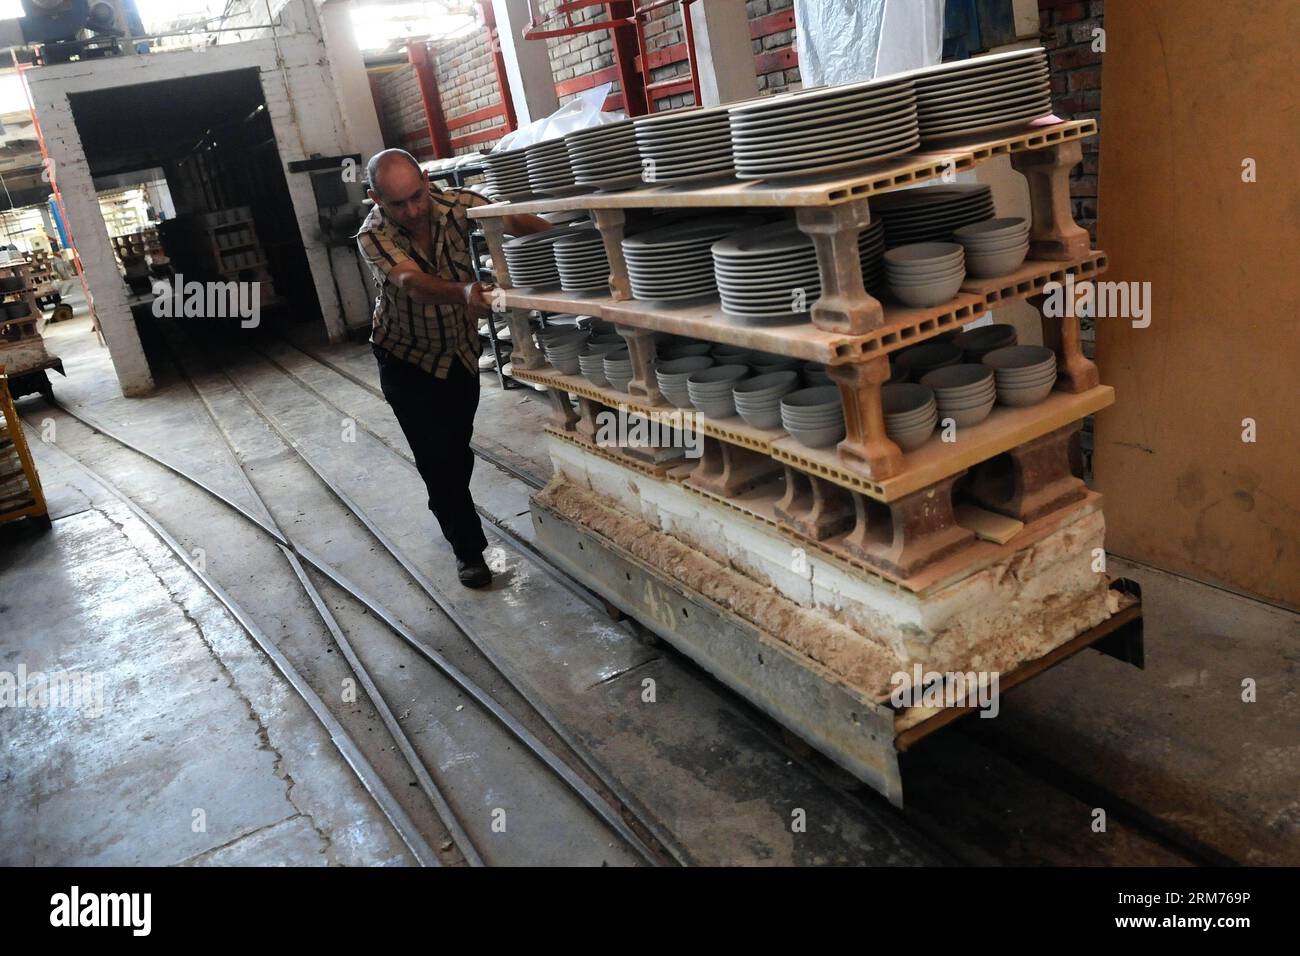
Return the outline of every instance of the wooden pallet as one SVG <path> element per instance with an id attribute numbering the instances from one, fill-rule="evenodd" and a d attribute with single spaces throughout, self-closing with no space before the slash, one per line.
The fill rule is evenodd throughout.
<path id="1" fill-rule="evenodd" d="M 0 363 L 0 477 L 0 523 L 31 517 L 49 528 L 50 524 L 47 507 L 39 477 L 9 388 L 9 377 L 4 366 Z"/>

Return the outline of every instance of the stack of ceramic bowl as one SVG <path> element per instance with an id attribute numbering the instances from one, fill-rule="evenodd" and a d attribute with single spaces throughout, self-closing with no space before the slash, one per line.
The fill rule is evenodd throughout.
<path id="1" fill-rule="evenodd" d="M 957 294 L 965 277 L 964 252 L 959 244 L 933 242 L 901 246 L 887 251 L 884 257 L 886 274 L 891 292 L 906 305 L 919 308 L 935 306 L 947 302 Z"/>
<path id="2" fill-rule="evenodd" d="M 969 274 L 979 277 L 995 277 L 1004 276 L 1019 268 L 1026 258 L 1029 247 L 1029 225 L 1024 219 L 1017 217 L 991 219 L 963 226 L 953 232 L 954 237 L 962 246 L 965 251 L 965 260 Z"/>
<path id="3" fill-rule="evenodd" d="M 576 228 L 568 230 L 568 234 L 554 243 L 554 255 L 561 287 L 565 292 L 608 291 L 610 268 L 601 234 L 595 229 Z"/>
<path id="4" fill-rule="evenodd" d="M 1021 346 L 1017 345 L 995 350 L 984 356 L 983 364 L 993 369 L 996 379 L 997 399 L 1001 404 L 1014 407 L 1034 405 L 1046 399 L 1052 390 L 1057 376 L 1056 357 L 1051 349 L 1039 346 Z"/>
<path id="5" fill-rule="evenodd" d="M 605 388 L 609 383 L 605 375 L 603 362 L 606 355 L 610 353 L 625 349 L 625 345 L 621 337 L 615 336 L 613 341 L 598 341 L 598 336 L 593 336 L 578 356 L 579 367 L 583 376 L 594 385 Z"/>
<path id="6" fill-rule="evenodd" d="M 567 375 L 577 375 L 581 367 L 579 359 L 580 354 L 588 345 L 588 334 L 582 331 L 562 329 L 555 334 L 548 335 L 543 338 L 543 351 L 548 361 L 557 371 Z"/>
<path id="7" fill-rule="evenodd" d="M 736 383 L 733 389 L 734 407 L 744 421 L 756 428 L 768 430 L 780 428 L 782 424 L 781 402 L 785 395 L 799 389 L 799 373 L 792 369 L 785 369 L 760 374 Z"/>
<path id="8" fill-rule="evenodd" d="M 714 270 L 724 312 L 740 317 L 761 318 L 806 313 L 821 293 L 817 254 L 812 239 L 792 224 L 769 224 L 739 232 L 718 241 L 712 247 Z M 859 253 L 864 282 L 869 292 L 879 290 L 883 280 L 883 223 L 873 222 L 859 234 Z"/>
<path id="9" fill-rule="evenodd" d="M 727 106 L 703 109 L 689 108 L 655 114 L 634 120 L 635 135 L 641 161 L 643 181 L 653 184 L 684 180 L 731 176 L 734 171 Z"/>
<path id="10" fill-rule="evenodd" d="M 994 218 L 995 209 L 990 187 L 982 184 L 953 184 L 921 187 L 890 192 L 872 198 L 870 205 L 873 217 L 883 221 L 886 246 L 890 248 L 905 244 L 936 241 L 950 241 L 955 230 L 968 224 Z"/>
<path id="11" fill-rule="evenodd" d="M 916 107 L 922 140 L 932 140 L 989 132 L 1005 127 L 1021 125 L 1052 113 L 1050 81 L 1046 52 L 1042 47 L 953 61 L 911 73 L 915 86 Z"/>
<path id="12" fill-rule="evenodd" d="M 759 221 L 754 217 L 712 217 L 692 219 L 629 236 L 622 242 L 633 298 L 649 301 L 674 301 L 712 295 L 717 291 L 710 248 L 718 240 L 738 230 L 754 226 Z"/>
<path id="13" fill-rule="evenodd" d="M 921 142 L 911 78 L 897 76 L 764 98 L 755 102 L 730 108 L 731 139 L 738 179 L 757 179 L 820 175 L 911 152 Z"/>
<path id="14" fill-rule="evenodd" d="M 773 372 L 790 370 L 798 372 L 800 365 L 800 361 L 792 357 L 759 352 L 755 352 L 750 355 L 746 362 L 757 376 Z"/>
<path id="15" fill-rule="evenodd" d="M 713 347 L 709 342 L 689 342 L 687 343 L 675 343 L 664 348 L 658 353 L 661 358 L 666 361 L 690 357 L 709 356 Z"/>
<path id="16" fill-rule="evenodd" d="M 963 357 L 961 349 L 948 343 L 927 342 L 898 352 L 892 358 L 892 366 L 894 375 L 898 381 L 918 381 L 926 374 L 936 369 L 960 363 Z"/>
<path id="17" fill-rule="evenodd" d="M 714 359 L 707 355 L 688 355 L 662 361 L 656 367 L 656 377 L 660 392 L 673 405 L 680 408 L 688 408 L 692 406 L 688 385 L 688 379 L 692 374 L 710 368 L 714 365 Z"/>
<path id="18" fill-rule="evenodd" d="M 571 166 L 576 184 L 604 189 L 626 188 L 640 184 L 642 180 L 642 167 L 632 120 L 623 120 L 617 122 L 568 134 L 564 141 L 569 153 Z"/>
<path id="19" fill-rule="evenodd" d="M 633 377 L 632 363 L 629 352 L 625 347 L 605 353 L 603 360 L 603 372 L 609 386 L 619 391 L 626 392 L 629 384 Z"/>
<path id="20" fill-rule="evenodd" d="M 736 413 L 733 395 L 734 386 L 749 375 L 749 368 L 742 364 L 729 365 L 715 365 L 690 373 L 687 379 L 687 391 L 691 404 L 704 415 L 711 418 L 722 419 L 733 417 Z"/>
<path id="21" fill-rule="evenodd" d="M 991 324 L 968 329 L 958 334 L 951 340 L 954 345 L 962 350 L 965 363 L 981 363 L 984 356 L 993 350 L 1018 344 L 1017 334 L 1015 326 L 1008 324 Z"/>
<path id="22" fill-rule="evenodd" d="M 522 288 L 541 288 L 557 284 L 560 278 L 553 245 L 560 239 L 573 234 L 569 229 L 556 228 L 509 240 L 502 246 L 507 263 L 511 281 L 514 286 Z"/>
<path id="23" fill-rule="evenodd" d="M 841 396 L 838 388 L 832 385 L 814 387 L 793 391 L 783 396 L 780 407 L 782 427 L 800 443 L 810 448 L 822 448 L 832 446 L 844 438 L 846 433 Z"/>
<path id="24" fill-rule="evenodd" d="M 931 437 L 938 420 L 938 409 L 934 393 L 928 386 L 912 383 L 885 384 L 881 390 L 886 434 L 904 451 L 911 451 L 921 446 Z"/>
<path id="25" fill-rule="evenodd" d="M 827 372 L 825 364 L 812 362 L 808 362 L 803 365 L 801 377 L 805 387 L 828 386 L 834 384 Z"/>
<path id="26" fill-rule="evenodd" d="M 532 194 L 526 158 L 526 147 L 487 154 L 483 160 L 488 193 L 496 198 L 506 200 L 517 200 L 529 198 Z"/>
<path id="27" fill-rule="evenodd" d="M 967 427 L 978 423 L 989 415 L 997 398 L 993 370 L 981 364 L 962 364 L 948 366 L 928 373 L 920 379 L 920 384 L 933 389 L 940 421 L 951 418 L 958 427 Z"/>
<path id="28" fill-rule="evenodd" d="M 524 151 L 529 183 L 534 192 L 555 195 L 560 195 L 575 192 L 575 181 L 564 139 L 553 139 L 529 146 Z"/>

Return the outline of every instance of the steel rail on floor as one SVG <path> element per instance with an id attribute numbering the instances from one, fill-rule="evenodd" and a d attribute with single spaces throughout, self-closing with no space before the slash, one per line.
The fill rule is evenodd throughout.
<path id="1" fill-rule="evenodd" d="M 650 863 L 658 864 L 661 859 L 596 792 L 484 690 L 404 628 L 388 612 L 351 585 L 342 575 L 293 541 L 275 527 L 232 500 L 202 480 L 152 454 L 85 414 L 55 400 L 51 404 L 92 430 L 164 468 L 218 500 L 334 582 L 370 610 L 422 656 L 497 717 L 513 736 L 537 755 L 591 809 Z M 496 655 L 487 651 L 468 623 L 354 503 L 307 458 L 278 423 L 269 416 L 254 397 L 248 403 L 336 496 L 372 533 L 446 615 L 452 623 L 582 761 L 678 862 L 689 862 L 683 851 L 653 821 L 640 814 L 636 803 L 626 799 L 571 741 L 549 709 L 537 703 L 506 670 Z M 115 487 L 113 492 L 143 517 L 146 512 Z M 247 399 L 251 396 L 227 374 L 232 385 Z M 72 460 L 98 480 L 92 469 L 73 458 Z M 162 527 L 150 517 L 146 522 L 158 530 Z M 188 567 L 198 570 L 182 549 Z M 235 615 L 242 623 L 253 624 L 246 616 Z"/>

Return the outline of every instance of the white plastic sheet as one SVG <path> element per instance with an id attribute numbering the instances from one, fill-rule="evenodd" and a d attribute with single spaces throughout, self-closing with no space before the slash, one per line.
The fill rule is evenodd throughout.
<path id="1" fill-rule="evenodd" d="M 797 47 L 802 84 L 805 88 L 824 85 L 839 85 L 936 64 L 941 61 L 944 0 L 795 0 Z"/>
<path id="2" fill-rule="evenodd" d="M 624 114 L 617 112 L 603 112 L 602 107 L 612 88 L 612 84 L 607 83 L 583 92 L 548 116 L 535 121 L 504 136 L 491 152 L 500 152 L 521 148 L 561 137 L 575 131 L 612 123 L 622 119 Z"/>

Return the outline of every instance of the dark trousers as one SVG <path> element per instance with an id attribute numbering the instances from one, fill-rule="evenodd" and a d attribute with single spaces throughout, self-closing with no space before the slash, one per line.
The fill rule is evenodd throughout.
<path id="1" fill-rule="evenodd" d="M 415 366 L 391 357 L 386 351 L 372 346 L 379 365 L 381 389 L 396 417 L 411 448 L 428 493 L 428 504 L 458 559 L 478 559 L 487 545 L 469 487 L 474 461 L 470 443 L 479 396 L 479 378 L 454 359 L 447 378 L 441 380 Z"/>

